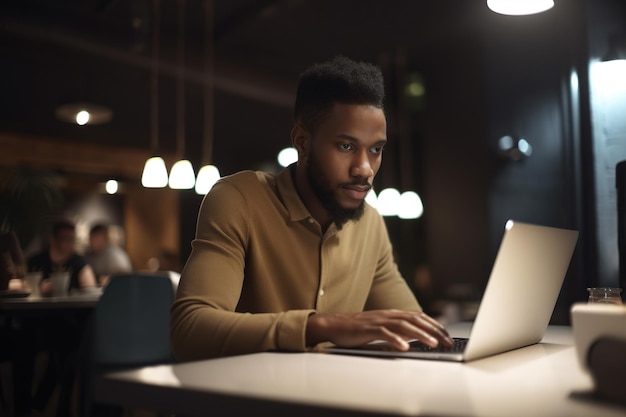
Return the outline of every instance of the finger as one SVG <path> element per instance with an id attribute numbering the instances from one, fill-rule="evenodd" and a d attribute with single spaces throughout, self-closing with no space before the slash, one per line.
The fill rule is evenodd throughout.
<path id="1" fill-rule="evenodd" d="M 383 334 L 380 338 L 386 341 L 396 349 L 402 351 L 407 351 L 410 346 L 408 342 L 405 338 L 398 334 L 389 330 L 386 326 L 381 328 Z"/>
<path id="2" fill-rule="evenodd" d="M 419 315 L 405 313 L 401 315 L 389 318 L 385 324 L 378 329 L 385 335 L 384 339 L 396 346 L 407 347 L 400 350 L 407 350 L 409 346 L 407 340 L 417 340 L 431 347 L 436 347 L 445 337 L 437 334 L 437 330 L 429 323 L 419 317 Z M 396 342 L 391 338 L 399 339 L 404 343 Z"/>
<path id="3" fill-rule="evenodd" d="M 421 330 L 427 333 L 427 335 L 446 346 L 451 346 L 453 342 L 446 329 L 442 325 L 432 318 L 424 313 L 420 313 L 420 316 L 413 316 L 414 321 Z"/>
<path id="4" fill-rule="evenodd" d="M 442 331 L 447 332 L 442 324 L 440 323 L 432 317 L 427 314 L 421 311 L 420 316 L 429 322 L 433 325 L 441 329 Z"/>
<path id="5" fill-rule="evenodd" d="M 420 328 L 418 328 L 417 335 L 416 339 L 422 343 L 430 347 L 434 348 L 438 346 L 440 342 L 441 341 L 426 331 Z"/>

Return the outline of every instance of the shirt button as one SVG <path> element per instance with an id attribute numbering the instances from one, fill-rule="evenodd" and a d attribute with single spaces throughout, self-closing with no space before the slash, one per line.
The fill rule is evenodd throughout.
<path id="1" fill-rule="evenodd" d="M 310 217 L 306 220 L 310 223 L 313 223 L 314 221 L 314 219 Z"/>
<path id="2" fill-rule="evenodd" d="M 319 291 L 319 295 L 320 297 L 324 296 L 325 292 L 324 289 L 320 289 Z"/>

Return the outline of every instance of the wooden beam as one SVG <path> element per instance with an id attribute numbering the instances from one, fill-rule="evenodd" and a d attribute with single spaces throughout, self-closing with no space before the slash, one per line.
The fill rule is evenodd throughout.
<path id="1" fill-rule="evenodd" d="M 59 170 L 70 173 L 87 174 L 109 176 L 116 176 L 130 180 L 140 181 L 144 164 L 147 158 L 151 156 L 151 150 L 126 147 L 116 147 L 97 144 L 82 143 L 54 138 L 29 136 L 10 132 L 0 132 L 0 165 L 9 167 L 14 166 L 27 165 L 40 168 Z M 167 166 L 171 167 L 176 160 L 175 154 L 167 153 L 161 153 Z"/>

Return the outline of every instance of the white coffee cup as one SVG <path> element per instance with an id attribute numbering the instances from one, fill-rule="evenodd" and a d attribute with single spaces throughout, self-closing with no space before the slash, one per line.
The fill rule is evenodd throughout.
<path id="1" fill-rule="evenodd" d="M 50 274 L 50 279 L 52 290 L 52 296 L 64 296 L 68 295 L 70 277 L 69 272 L 54 272 Z"/>
<path id="2" fill-rule="evenodd" d="M 28 272 L 24 278 L 24 280 L 27 284 L 31 292 L 31 295 L 40 296 L 40 284 L 43 275 L 42 272 Z"/>

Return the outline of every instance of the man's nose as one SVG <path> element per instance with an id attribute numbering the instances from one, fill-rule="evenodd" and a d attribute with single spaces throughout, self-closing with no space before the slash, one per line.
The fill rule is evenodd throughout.
<path id="1" fill-rule="evenodd" d="M 353 164 L 351 171 L 351 175 L 356 177 L 360 177 L 367 178 L 373 177 L 374 173 L 370 160 L 369 156 L 367 152 L 361 152 L 356 154 L 354 159 Z"/>

